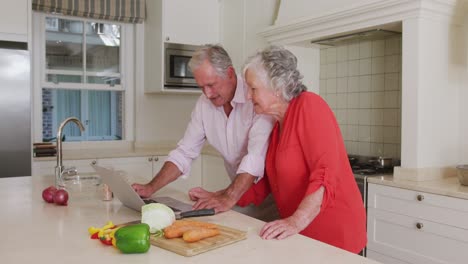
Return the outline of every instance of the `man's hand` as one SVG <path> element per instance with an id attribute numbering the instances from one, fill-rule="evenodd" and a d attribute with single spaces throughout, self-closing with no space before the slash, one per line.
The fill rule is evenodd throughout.
<path id="1" fill-rule="evenodd" d="M 214 209 L 216 213 L 227 211 L 231 209 L 235 204 L 236 200 L 230 197 L 225 190 L 223 190 L 216 192 L 210 192 L 200 187 L 196 187 L 189 190 L 189 195 L 190 199 L 197 202 L 193 206 L 193 210 L 202 209 Z"/>
<path id="2" fill-rule="evenodd" d="M 154 193 L 154 189 L 153 188 L 149 183 L 147 184 L 138 184 L 134 183 L 136 184 L 132 184 L 132 188 L 138 193 L 138 195 L 144 198 L 148 198 L 149 197 Z"/>

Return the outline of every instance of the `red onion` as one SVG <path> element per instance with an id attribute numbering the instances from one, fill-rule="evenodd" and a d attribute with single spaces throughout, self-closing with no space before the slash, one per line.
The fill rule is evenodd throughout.
<path id="1" fill-rule="evenodd" d="M 68 193 L 67 191 L 63 189 L 60 189 L 55 192 L 54 199 L 55 204 L 60 205 L 67 205 L 68 197 Z"/>
<path id="2" fill-rule="evenodd" d="M 55 186 L 49 186 L 49 187 L 43 190 L 42 194 L 42 198 L 48 203 L 53 203 L 54 201 L 54 196 L 57 190 Z"/>

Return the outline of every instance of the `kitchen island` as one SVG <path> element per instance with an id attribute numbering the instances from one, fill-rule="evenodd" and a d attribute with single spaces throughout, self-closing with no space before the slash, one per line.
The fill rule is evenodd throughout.
<path id="1" fill-rule="evenodd" d="M 0 263 L 133 263 L 200 263 L 207 264 L 224 263 L 302 263 L 378 263 L 373 261 L 300 235 L 296 235 L 284 240 L 263 240 L 257 235 L 265 222 L 231 211 L 212 216 L 201 217 L 200 220 L 212 222 L 241 230 L 247 231 L 247 239 L 191 257 L 184 257 L 154 246 L 145 254 L 122 254 L 115 248 L 102 245 L 99 241 L 90 239 L 87 230 L 89 226 L 102 227 L 109 219 L 115 223 L 123 223 L 140 219 L 140 213 L 125 207 L 116 199 L 109 201 L 101 201 L 96 196 L 82 197 L 70 197 L 68 207 L 45 203 L 41 196 L 42 190 L 53 183 L 53 177 L 17 177 L 13 178 L 0 178 L 0 204 L 1 212 L 0 223 L 3 227 L 0 245 Z M 188 197 L 183 193 L 167 190 L 160 195 L 168 195 L 188 203 Z"/>

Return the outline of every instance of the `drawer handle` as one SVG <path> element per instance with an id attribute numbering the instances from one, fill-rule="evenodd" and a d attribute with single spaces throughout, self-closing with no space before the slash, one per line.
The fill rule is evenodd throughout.
<path id="1" fill-rule="evenodd" d="M 90 163 L 93 165 L 96 165 L 97 162 L 94 160 Z"/>
<path id="2" fill-rule="evenodd" d="M 424 195 L 419 194 L 418 196 L 417 194 L 417 200 L 419 201 L 423 201 L 424 199 Z"/>
<path id="3" fill-rule="evenodd" d="M 149 158 L 148 159 L 149 162 L 153 161 L 153 158 L 151 157 Z"/>
<path id="4" fill-rule="evenodd" d="M 418 223 L 420 222 L 416 223 L 417 230 L 418 229 L 422 229 L 423 227 L 423 223 Z"/>
<path id="5" fill-rule="evenodd" d="M 156 162 L 160 160 L 159 159 L 158 157 L 154 157 L 154 161 Z"/>

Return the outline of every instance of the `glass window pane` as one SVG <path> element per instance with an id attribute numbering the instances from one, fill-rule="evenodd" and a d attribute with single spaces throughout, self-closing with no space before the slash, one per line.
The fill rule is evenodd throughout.
<path id="1" fill-rule="evenodd" d="M 47 74 L 47 82 L 58 83 L 81 83 L 82 81 L 82 76 L 72 75 L 54 74 Z"/>
<path id="2" fill-rule="evenodd" d="M 108 72 L 119 73 L 120 69 L 119 65 L 120 61 L 120 26 L 111 24 L 97 23 L 92 22 L 90 23 L 86 23 L 86 70 L 92 72 L 97 72 L 104 71 Z"/>
<path id="3" fill-rule="evenodd" d="M 83 71 L 83 53 L 82 49 L 83 37 L 83 22 L 56 18 L 46 18 L 46 68 L 49 69 L 72 70 L 76 70 Z"/>
<path id="4" fill-rule="evenodd" d="M 116 85 L 120 85 L 121 83 L 120 79 L 119 77 L 101 76 L 88 76 L 88 80 L 87 83 L 100 84 Z"/>
<path id="5" fill-rule="evenodd" d="M 122 98 L 122 92 L 118 91 L 89 91 L 88 96 L 89 125 L 88 129 L 89 140 L 121 140 L 122 138 Z"/>

